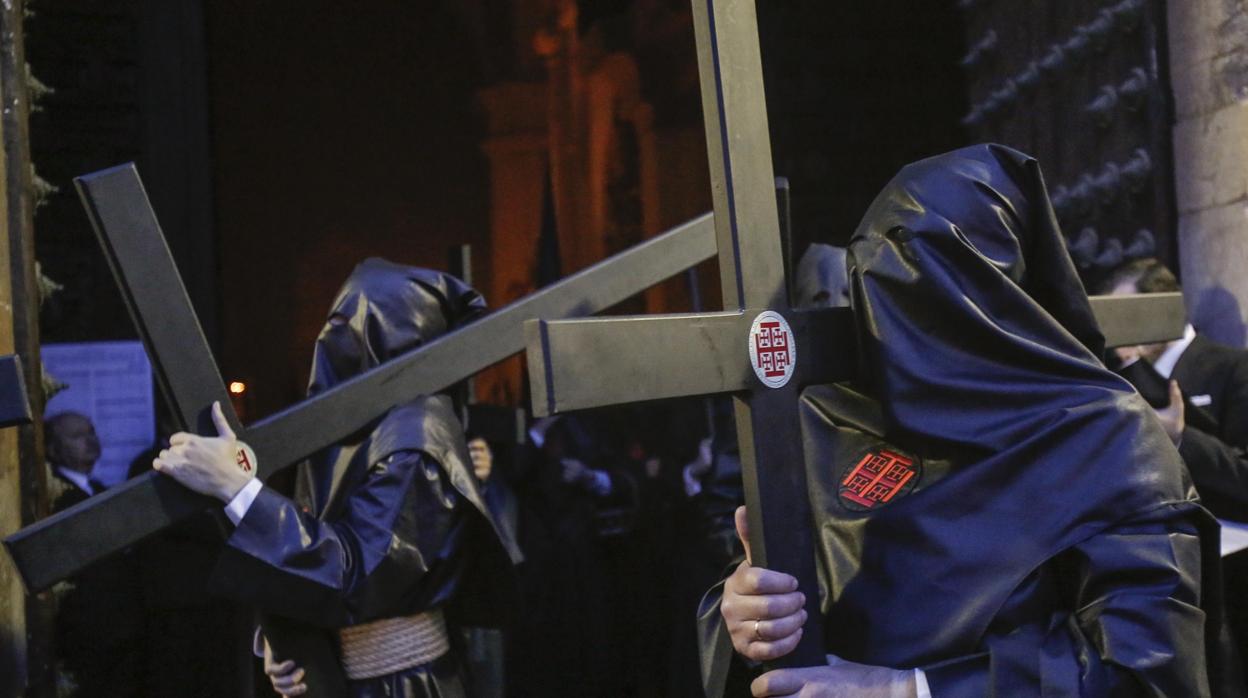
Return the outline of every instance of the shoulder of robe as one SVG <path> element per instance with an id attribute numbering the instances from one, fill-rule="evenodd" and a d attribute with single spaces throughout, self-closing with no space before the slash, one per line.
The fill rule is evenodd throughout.
<path id="1" fill-rule="evenodd" d="M 449 478 L 452 485 L 484 518 L 511 565 L 517 564 L 524 558 L 514 540 L 514 533 L 500 523 L 484 502 L 470 464 L 464 431 L 450 399 L 442 395 L 421 397 L 391 410 L 374 431 L 370 445 L 369 462 L 374 463 L 400 451 L 418 451 L 435 460 Z"/>

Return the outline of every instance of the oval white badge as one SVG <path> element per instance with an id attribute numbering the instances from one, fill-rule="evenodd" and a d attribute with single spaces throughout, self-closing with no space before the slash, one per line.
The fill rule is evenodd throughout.
<path id="1" fill-rule="evenodd" d="M 775 311 L 764 311 L 754 319 L 749 336 L 749 354 L 755 374 L 762 383 L 771 388 L 780 388 L 787 384 L 794 372 L 797 356 L 795 338 L 785 318 Z"/>
<path id="2" fill-rule="evenodd" d="M 257 465 L 257 459 L 254 451 L 249 445 L 242 441 L 237 441 L 236 460 L 237 466 L 246 473 L 254 473 Z"/>

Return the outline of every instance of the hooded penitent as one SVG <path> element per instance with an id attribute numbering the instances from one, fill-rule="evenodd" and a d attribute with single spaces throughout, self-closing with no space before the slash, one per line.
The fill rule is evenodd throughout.
<path id="1" fill-rule="evenodd" d="M 290 647 L 326 646 L 346 636 L 338 632 L 381 622 L 435 614 L 451 623 L 484 624 L 507 603 L 511 564 L 520 560 L 511 532 L 497 522 L 484 503 L 471 468 L 462 429 L 447 395 L 413 396 L 410 402 L 390 409 L 367 428 L 313 457 L 300 471 L 298 505 L 267 487 L 261 490 L 231 536 L 213 579 L 218 590 L 267 611 L 263 629 L 277 653 L 303 663 L 298 650 L 282 650 L 276 637 Z M 480 296 L 457 279 L 441 273 L 370 259 L 357 266 L 335 299 L 315 349 L 309 394 L 326 390 L 455 329 L 485 310 Z M 439 654 L 435 660 L 404 663 L 401 658 L 424 655 L 406 645 L 384 669 L 357 671 L 349 693 L 357 698 L 385 695 L 431 698 L 460 695 L 454 654 Z M 291 620 L 302 624 L 303 631 L 283 630 Z"/>
<path id="2" fill-rule="evenodd" d="M 466 324 L 485 312 L 486 306 L 480 294 L 457 278 L 440 272 L 397 264 L 378 258 L 370 258 L 358 265 L 335 297 L 315 347 L 309 395 L 315 394 L 435 339 L 451 330 Z"/>
<path id="3" fill-rule="evenodd" d="M 843 307 L 849 305 L 849 288 L 845 262 L 846 256 L 845 248 L 819 243 L 812 243 L 799 261 L 795 283 L 795 305 L 802 308 Z"/>
<path id="4" fill-rule="evenodd" d="M 309 397 L 335 386 L 404 353 L 417 348 L 473 320 L 487 310 L 482 295 L 456 278 L 441 272 L 398 264 L 372 257 L 357 265 L 335 298 L 315 346 L 308 391 Z M 423 450 L 430 426 L 445 416 L 454 419 L 449 399 L 442 397 L 421 398 L 426 411 L 431 408 L 439 412 L 436 419 L 386 419 L 367 437 L 370 462 L 375 462 L 400 449 Z M 301 488 L 315 512 L 324 512 L 341 483 L 345 462 L 341 450 L 360 448 L 361 442 L 353 440 L 318 455 L 301 476 Z M 434 442 L 448 442 L 446 434 Z M 449 443 L 440 450 L 450 450 Z"/>
<path id="5" fill-rule="evenodd" d="M 924 667 L 934 696 L 1109 695 L 1206 696 L 1205 617 L 1201 610 L 1201 546 L 1208 520 L 1187 483 L 1176 451 L 1142 399 L 1099 361 L 1103 342 L 1059 231 L 1036 161 L 1002 146 L 974 146 L 912 164 L 893 179 L 871 205 L 850 243 L 847 261 L 859 341 L 859 379 L 854 385 L 812 386 L 802 396 L 802 418 L 808 481 L 816 522 L 823 626 L 828 652 L 853 661 L 897 668 Z"/>

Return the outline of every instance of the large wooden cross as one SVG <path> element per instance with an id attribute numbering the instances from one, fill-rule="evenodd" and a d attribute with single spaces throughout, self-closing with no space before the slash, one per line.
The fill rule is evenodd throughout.
<path id="1" fill-rule="evenodd" d="M 483 319 L 243 430 L 232 410 L 219 373 L 134 168 L 126 165 L 78 179 L 79 190 L 153 363 L 157 378 L 180 427 L 203 433 L 210 428 L 206 408 L 220 400 L 236 432 L 256 449 L 261 477 L 299 461 L 354 432 L 394 405 L 443 389 L 523 349 L 522 320 L 594 314 L 713 255 L 718 241 L 727 313 L 626 321 L 608 326 L 625 329 L 620 344 L 592 347 L 599 359 L 582 363 L 585 384 L 568 389 L 577 367 L 563 364 L 559 348 L 576 340 L 576 326 L 544 325 L 540 330 L 547 349 L 555 349 L 561 361 L 552 366 L 551 351 L 539 354 L 535 385 L 549 410 L 667 396 L 735 392 L 748 475 L 758 561 L 798 573 L 808 594 L 813 590 L 813 565 L 800 554 L 786 552 L 789 533 L 770 513 L 798 502 L 787 495 L 804 493 L 800 450 L 794 438 L 797 386 L 845 377 L 852 362 L 848 342 L 836 342 L 851 329 L 845 312 L 791 313 L 787 308 L 753 5 L 749 0 L 694 0 L 717 217 L 706 215 L 546 288 Z M 16 533 L 4 541 L 29 591 L 40 591 L 105 557 L 216 503 L 152 472 Z M 776 392 L 760 390 L 748 365 L 734 356 L 746 345 L 752 309 L 774 308 L 803 352 L 802 358 L 768 345 L 760 354 L 793 374 Z M 597 375 L 611 370 L 620 347 L 635 347 L 633 375 L 641 382 L 628 388 Z M 628 336 L 629 327 L 668 344 L 669 354 L 647 363 L 645 352 L 663 345 L 646 345 Z M 1165 336 L 1146 330 L 1123 344 L 1180 335 L 1181 329 Z M 777 322 L 760 327 L 777 340 L 786 334 Z M 593 397 L 595 381 L 613 384 L 611 393 Z M 809 548 L 809 534 L 798 534 L 794 550 Z M 673 377 L 663 386 L 652 379 L 662 372 Z M 1159 313 L 1134 311 L 1146 320 L 1157 320 Z M 814 657 L 814 646 L 807 642 L 801 651 Z M 777 467 L 759 461 L 774 457 Z"/>
<path id="2" fill-rule="evenodd" d="M 754 0 L 693 0 L 694 15 L 724 307 L 724 312 L 565 321 L 536 320 L 528 323 L 528 360 L 535 415 L 644 400 L 722 393 L 733 394 L 754 564 L 793 574 L 808 599 L 818 599 L 811 511 L 807 491 L 797 404 L 803 386 L 853 378 L 854 322 L 851 309 L 793 310 L 789 305 L 777 212 Z M 1184 324 L 1180 294 L 1158 294 L 1159 298 L 1096 298 L 1093 305 L 1104 331 L 1115 346 L 1181 337 Z M 798 647 L 778 664 L 791 667 L 825 663 L 820 614 L 811 612 Z"/>
<path id="3" fill-rule="evenodd" d="M 149 354 L 158 382 L 181 429 L 214 434 L 207 409 L 218 400 L 237 434 L 255 450 L 262 479 L 350 435 L 392 407 L 421 395 L 436 393 L 524 349 L 523 320 L 538 317 L 564 317 L 594 314 L 715 255 L 713 227 L 709 213 L 567 278 L 355 378 L 244 429 L 233 412 L 226 389 L 135 168 L 126 164 L 77 179 L 78 189 Z M 92 563 L 217 503 L 184 488 L 171 479 L 151 471 L 12 535 L 4 541 L 29 591 L 38 593 Z"/>

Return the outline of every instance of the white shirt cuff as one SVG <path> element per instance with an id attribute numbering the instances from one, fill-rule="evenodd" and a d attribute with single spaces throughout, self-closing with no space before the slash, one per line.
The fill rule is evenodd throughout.
<path id="1" fill-rule="evenodd" d="M 241 489 L 225 507 L 225 513 L 232 523 L 237 526 L 245 516 L 257 496 L 264 486 L 258 478 L 253 478 Z"/>
<path id="2" fill-rule="evenodd" d="M 914 669 L 916 688 L 916 692 L 917 698 L 932 698 L 925 674 L 922 669 Z"/>

